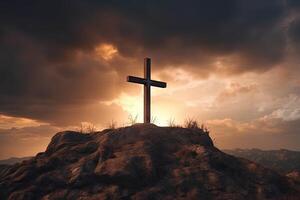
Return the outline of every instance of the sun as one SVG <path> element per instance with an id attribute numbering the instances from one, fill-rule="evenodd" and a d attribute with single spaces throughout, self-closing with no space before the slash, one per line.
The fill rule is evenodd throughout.
<path id="1" fill-rule="evenodd" d="M 120 106 L 127 114 L 128 112 L 128 119 L 125 120 L 129 120 L 129 117 L 133 117 L 133 118 L 137 117 L 137 123 L 142 123 L 143 121 L 143 97 L 142 88 L 138 95 L 129 95 L 125 93 L 123 93 L 116 99 L 112 102 Z M 159 126 L 167 126 L 170 119 L 168 111 L 166 110 L 161 106 L 154 105 L 151 109 L 152 113 L 151 122 Z"/>

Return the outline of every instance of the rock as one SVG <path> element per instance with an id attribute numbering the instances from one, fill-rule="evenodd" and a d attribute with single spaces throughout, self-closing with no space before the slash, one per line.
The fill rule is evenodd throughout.
<path id="1" fill-rule="evenodd" d="M 261 199 L 290 198 L 297 199 L 299 192 L 299 183 L 248 160 L 228 155 L 217 149 L 209 136 L 199 129 L 191 129 L 167 127 L 158 127 L 152 124 L 140 124 L 117 129 L 110 129 L 91 134 L 85 134 L 69 131 L 57 133 L 52 139 L 46 151 L 27 161 L 10 166 L 0 166 L 0 193 L 1 199 L 129 199 Z"/>
<path id="2" fill-rule="evenodd" d="M 293 171 L 292 171 L 286 174 L 286 176 L 300 183 L 300 171 L 299 170 L 295 170 Z"/>

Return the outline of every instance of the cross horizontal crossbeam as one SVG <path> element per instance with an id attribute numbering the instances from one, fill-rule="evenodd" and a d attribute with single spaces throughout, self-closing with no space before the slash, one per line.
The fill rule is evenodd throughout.
<path id="1" fill-rule="evenodd" d="M 166 88 L 167 84 L 164 82 L 152 80 L 148 80 L 146 79 L 133 76 L 128 76 L 127 78 L 127 82 L 129 82 L 141 84 L 147 85 L 148 84 L 155 87 Z"/>

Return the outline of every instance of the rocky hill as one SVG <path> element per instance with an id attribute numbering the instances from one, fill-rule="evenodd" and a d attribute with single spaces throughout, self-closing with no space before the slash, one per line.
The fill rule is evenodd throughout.
<path id="1" fill-rule="evenodd" d="M 21 199 L 148 199 L 276 199 L 296 199 L 299 195 L 299 186 L 291 180 L 253 162 L 226 154 L 214 147 L 211 138 L 200 129 L 191 129 L 167 127 L 162 128 L 151 124 L 141 125 L 107 130 L 91 134 L 83 134 L 76 132 L 68 131 L 57 133 L 52 139 L 45 152 L 38 154 L 31 159 L 11 166 L 3 166 L 0 170 L 0 199 L 16 200 Z"/>

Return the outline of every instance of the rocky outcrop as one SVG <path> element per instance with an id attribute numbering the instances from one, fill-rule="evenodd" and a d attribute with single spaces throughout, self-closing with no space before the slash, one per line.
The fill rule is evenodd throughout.
<path id="1" fill-rule="evenodd" d="M 76 132 L 68 131 L 57 133 L 52 139 L 45 152 L 37 154 L 34 158 L 14 165 L 0 168 L 0 193 L 1 199 L 9 199 L 13 200 L 24 199 L 271 199 L 290 198 L 297 199 L 298 192 L 296 184 L 287 178 L 248 160 L 234 157 L 226 154 L 217 149 L 208 135 L 199 129 L 191 129 L 167 127 L 158 127 L 151 124 L 145 125 L 141 124 L 128 127 L 88 134 L 83 134 Z"/>
<path id="2" fill-rule="evenodd" d="M 299 170 L 295 170 L 293 171 L 292 171 L 286 174 L 286 176 L 298 182 L 299 184 L 300 182 L 300 171 Z"/>

